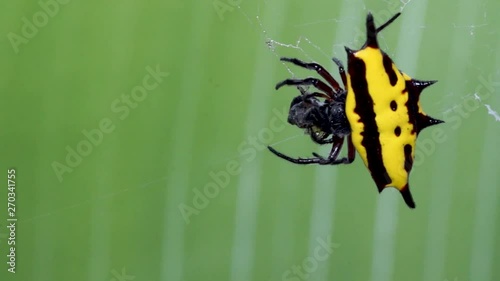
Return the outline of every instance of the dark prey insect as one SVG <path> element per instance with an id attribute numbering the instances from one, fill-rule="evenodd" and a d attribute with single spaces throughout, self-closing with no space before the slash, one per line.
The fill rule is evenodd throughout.
<path id="1" fill-rule="evenodd" d="M 444 122 L 427 116 L 420 106 L 419 99 L 421 91 L 437 81 L 417 81 L 399 70 L 388 55 L 379 48 L 376 35 L 395 20 L 401 13 L 395 15 L 379 27 L 375 27 L 373 16 L 369 13 L 366 20 L 367 38 L 363 47 L 357 52 L 346 47 L 348 68 L 346 73 L 341 62 L 334 57 L 333 61 L 337 64 L 345 91 L 321 65 L 314 63 L 308 63 L 292 58 L 280 59 L 301 67 L 316 71 L 327 83 L 315 78 L 297 79 L 287 79 L 277 84 L 276 90 L 285 85 L 297 86 L 302 94 L 293 99 L 289 112 L 288 122 L 304 130 L 317 144 L 332 144 L 332 148 L 327 158 L 314 153 L 312 158 L 293 158 L 285 155 L 268 146 L 269 150 L 279 157 L 297 164 L 317 164 L 324 165 L 347 164 L 354 162 L 356 149 L 369 171 L 380 192 L 387 187 L 394 187 L 399 190 L 408 207 L 416 208 L 409 188 L 408 179 L 413 163 L 417 136 L 424 128 Z M 337 159 L 346 136 L 348 140 L 348 148 L 347 157 Z M 311 86 L 320 91 L 309 93 L 300 87 Z"/>

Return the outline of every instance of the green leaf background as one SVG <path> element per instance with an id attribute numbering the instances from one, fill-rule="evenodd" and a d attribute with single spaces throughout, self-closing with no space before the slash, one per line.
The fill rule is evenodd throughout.
<path id="1" fill-rule="evenodd" d="M 0 3 L 0 135 L 0 170 L 5 178 L 0 190 L 0 279 L 13 281 L 204 280 L 250 281 L 255 280 L 500 281 L 500 178 L 499 174 L 500 104 L 500 18 L 496 15 L 500 5 L 494 1 L 334 1 L 262 0 L 178 1 L 174 0 L 116 1 L 41 0 Z M 267 144 L 294 156 L 308 156 L 313 151 L 326 154 L 329 148 L 316 146 L 297 128 L 286 124 L 287 109 L 297 90 L 291 87 L 275 91 L 274 84 L 290 76 L 303 77 L 316 74 L 279 62 L 282 55 L 320 62 L 338 77 L 332 57 L 347 59 L 343 47 L 359 48 L 364 42 L 364 20 L 368 11 L 372 11 L 378 24 L 402 9 L 404 14 L 381 34 L 380 44 L 401 69 L 416 79 L 440 80 L 422 93 L 421 102 L 426 113 L 447 123 L 423 131 L 419 136 L 417 156 L 410 180 L 417 209 L 408 209 L 394 188 L 379 194 L 359 155 L 351 166 L 299 166 L 280 160 L 265 149 Z M 8 273 L 7 172 L 11 168 L 16 168 L 16 274 Z M 320 241 L 331 241 L 331 252 L 323 252 Z M 164 74 L 156 79 L 150 73 L 158 70 Z"/>

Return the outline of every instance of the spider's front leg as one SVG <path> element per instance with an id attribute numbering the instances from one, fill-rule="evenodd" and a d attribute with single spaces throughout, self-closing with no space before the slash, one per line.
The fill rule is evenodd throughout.
<path id="1" fill-rule="evenodd" d="M 330 99 L 331 98 L 334 97 L 334 91 L 326 84 L 322 81 L 318 79 L 310 77 L 309 78 L 303 79 L 292 79 L 294 78 L 287 79 L 279 83 L 275 86 L 276 91 L 277 90 L 283 86 L 285 85 L 294 86 L 309 86 L 311 85 L 320 90 L 326 93 Z"/>
<path id="2" fill-rule="evenodd" d="M 315 71 L 328 82 L 330 86 L 332 86 L 335 93 L 338 93 L 342 91 L 339 84 L 326 69 L 320 65 L 316 63 L 307 63 L 301 60 L 295 58 L 291 58 L 283 57 L 279 60 L 292 63 L 300 67 Z"/>
<path id="3" fill-rule="evenodd" d="M 354 145 L 352 141 L 352 135 L 349 135 L 348 138 L 348 156 L 346 160 L 347 160 L 347 164 L 348 164 L 352 163 L 355 159 L 355 149 Z"/>
<path id="4" fill-rule="evenodd" d="M 347 87 L 347 79 L 345 71 L 345 69 L 342 63 L 339 59 L 334 57 L 332 59 L 338 67 L 338 70 L 345 88 Z"/>
<path id="5" fill-rule="evenodd" d="M 268 148 L 272 153 L 281 158 L 290 162 L 297 164 L 305 165 L 310 164 L 317 164 L 324 165 L 331 164 L 329 160 L 322 157 L 318 155 L 317 157 L 313 158 L 293 158 L 279 152 L 273 148 L 269 146 L 268 147 Z M 316 156 L 318 154 L 312 153 Z"/>
<path id="6" fill-rule="evenodd" d="M 333 141 L 333 145 L 328 158 L 324 158 L 316 153 L 313 153 L 314 158 L 293 158 L 279 152 L 268 145 L 268 149 L 274 154 L 279 157 L 292 163 L 305 165 L 309 164 L 330 165 L 344 164 L 348 164 L 352 162 L 350 159 L 346 158 L 337 159 L 339 153 L 341 149 L 344 139 L 343 137 L 332 137 Z"/>

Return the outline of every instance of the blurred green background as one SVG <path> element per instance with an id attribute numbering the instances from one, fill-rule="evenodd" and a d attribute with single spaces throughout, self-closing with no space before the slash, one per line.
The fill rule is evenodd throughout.
<path id="1" fill-rule="evenodd" d="M 500 106 L 500 19 L 497 14 L 500 4 L 494 1 L 325 1 L 268 1 L 232 0 L 208 1 L 101 1 L 4 1 L 0 6 L 0 51 L 1 135 L 0 162 L 3 180 L 0 192 L 0 280 L 64 281 L 185 280 L 249 281 L 253 280 L 500 281 L 500 179 L 499 172 Z M 316 74 L 279 62 L 279 56 L 291 56 L 322 63 L 338 77 L 330 57 L 335 56 L 345 61 L 344 45 L 358 49 L 364 42 L 364 18 L 372 10 L 379 25 L 402 8 L 404 14 L 380 35 L 381 46 L 404 72 L 415 78 L 441 81 L 424 92 L 421 101 L 427 114 L 448 122 L 421 132 L 410 185 L 418 208 L 409 211 L 395 189 L 389 189 L 380 194 L 359 157 L 352 165 L 335 167 L 297 166 L 272 156 L 264 147 L 270 144 L 291 156 L 308 156 L 313 151 L 328 153 L 328 147 L 317 147 L 300 130 L 285 123 L 289 102 L 299 92 L 291 87 L 275 92 L 274 85 L 282 79 Z M 7 272 L 7 171 L 16 168 L 16 274 Z"/>

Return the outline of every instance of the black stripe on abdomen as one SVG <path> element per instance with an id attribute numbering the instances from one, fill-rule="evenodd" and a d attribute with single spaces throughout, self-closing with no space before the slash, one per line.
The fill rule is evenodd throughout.
<path id="1" fill-rule="evenodd" d="M 408 81 L 405 81 L 406 85 L 405 91 L 402 93 L 408 95 L 408 99 L 405 105 L 407 109 L 408 114 L 409 122 L 413 127 L 411 134 L 419 133 L 418 132 L 416 125 L 417 125 L 416 118 L 418 114 L 418 94 L 416 93 L 414 88 L 410 81 L 406 80 Z"/>
<path id="2" fill-rule="evenodd" d="M 388 76 L 390 84 L 393 86 L 395 86 L 397 82 L 398 78 L 392 66 L 393 66 L 393 62 L 392 61 L 387 54 L 383 53 L 383 64 L 385 71 Z"/>
<path id="3" fill-rule="evenodd" d="M 388 184 L 392 182 L 383 163 L 382 152 L 379 136 L 380 136 L 375 118 L 376 116 L 374 109 L 373 100 L 368 90 L 368 84 L 366 80 L 366 67 L 364 62 L 351 54 L 348 59 L 348 71 L 350 76 L 351 84 L 354 94 L 356 105 L 354 112 L 360 116 L 360 120 L 358 120 L 364 124 L 364 130 L 361 134 L 363 139 L 361 143 L 366 151 L 368 168 L 380 192 Z"/>

